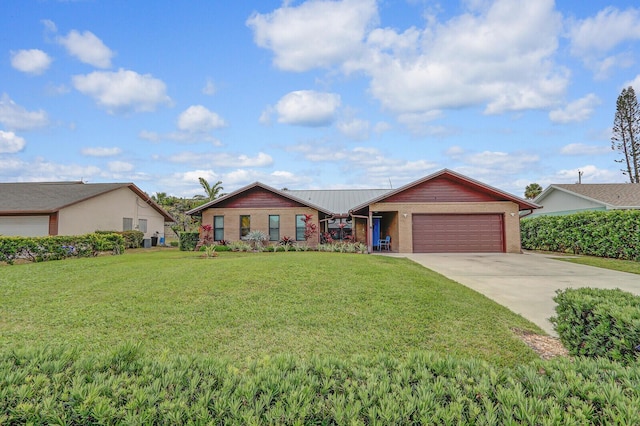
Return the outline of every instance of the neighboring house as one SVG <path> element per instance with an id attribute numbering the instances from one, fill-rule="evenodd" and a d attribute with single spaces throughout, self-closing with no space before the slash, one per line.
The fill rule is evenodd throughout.
<path id="1" fill-rule="evenodd" d="M 165 222 L 173 222 L 174 218 L 165 211 L 133 183 L 96 183 L 86 184 L 82 182 L 48 182 L 44 183 L 0 183 L 0 235 L 13 236 L 79 235 L 102 230 L 122 231 L 127 230 L 141 230 L 148 239 L 155 234 L 162 236 Z"/>
<path id="2" fill-rule="evenodd" d="M 545 189 L 539 196 L 535 198 L 534 202 L 542 207 L 530 216 L 563 215 L 584 211 L 590 211 L 620 209 L 640 209 L 640 183 L 608 184 L 554 184 Z"/>
<path id="3" fill-rule="evenodd" d="M 202 223 L 212 225 L 215 240 L 237 241 L 252 230 L 260 230 L 268 234 L 273 243 L 285 236 L 304 241 L 304 214 L 311 214 L 321 234 L 327 233 L 334 239 L 349 239 L 366 243 L 371 251 L 388 235 L 391 239 L 391 251 L 399 252 L 520 252 L 519 211 L 539 208 L 536 204 L 509 194 L 452 171 L 445 169 L 394 190 L 341 190 L 307 191 L 278 190 L 260 183 L 254 183 L 192 210 L 186 214 L 202 215 Z M 320 240 L 316 236 L 309 244 L 314 245 Z"/>

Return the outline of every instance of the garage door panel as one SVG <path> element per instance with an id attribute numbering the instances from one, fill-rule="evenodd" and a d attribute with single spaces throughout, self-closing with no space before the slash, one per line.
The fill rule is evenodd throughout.
<path id="1" fill-rule="evenodd" d="M 504 235 L 502 214 L 415 214 L 413 218 L 413 252 L 504 252 Z"/>

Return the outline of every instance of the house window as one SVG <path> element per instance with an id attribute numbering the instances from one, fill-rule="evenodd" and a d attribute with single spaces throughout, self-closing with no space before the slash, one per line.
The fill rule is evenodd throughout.
<path id="1" fill-rule="evenodd" d="M 250 215 L 241 215 L 240 218 L 240 237 L 242 238 L 248 235 L 250 231 L 250 227 L 251 217 Z"/>
<path id="2" fill-rule="evenodd" d="M 269 237 L 270 241 L 279 241 L 280 237 L 280 216 L 278 215 L 270 215 L 269 218 Z"/>
<path id="3" fill-rule="evenodd" d="M 304 218 L 305 220 L 305 215 L 296 215 L 296 240 L 299 241 L 304 241 L 305 239 L 305 225 Z"/>
<path id="4" fill-rule="evenodd" d="M 123 231 L 129 231 L 133 230 L 133 218 L 125 218 L 127 217 L 123 218 Z"/>
<path id="5" fill-rule="evenodd" d="M 214 239 L 215 241 L 219 241 L 224 240 L 224 216 L 214 216 Z"/>
<path id="6" fill-rule="evenodd" d="M 147 219 L 139 219 L 138 222 L 138 230 L 144 233 L 148 232 L 147 231 Z"/>

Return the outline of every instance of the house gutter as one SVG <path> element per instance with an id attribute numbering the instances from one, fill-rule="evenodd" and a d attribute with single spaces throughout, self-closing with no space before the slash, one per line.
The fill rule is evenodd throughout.
<path id="1" fill-rule="evenodd" d="M 522 215 L 519 215 L 520 220 L 521 219 L 530 215 L 533 213 L 533 209 L 528 209 L 528 212 Z"/>

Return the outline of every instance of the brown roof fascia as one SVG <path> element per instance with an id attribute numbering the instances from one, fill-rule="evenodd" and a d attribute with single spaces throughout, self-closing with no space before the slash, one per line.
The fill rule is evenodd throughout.
<path id="1" fill-rule="evenodd" d="M 367 202 L 350 210 L 350 214 L 368 207 L 370 205 L 381 201 L 415 186 L 444 175 L 451 177 L 464 184 L 472 186 L 484 192 L 488 192 L 495 196 L 508 199 L 509 201 L 516 202 L 519 206 L 519 210 L 537 209 L 541 207 L 534 203 L 525 200 L 500 190 L 458 173 L 446 168 L 405 185 L 397 189 Z"/>
<path id="2" fill-rule="evenodd" d="M 208 202 L 185 213 L 188 215 L 192 215 L 200 212 L 218 203 L 231 198 L 251 189 L 258 187 L 274 193 L 275 194 L 291 200 L 324 213 L 331 215 L 332 213 L 323 208 L 291 195 L 285 191 L 281 191 L 260 182 L 255 182 L 239 189 L 214 200 Z"/>

